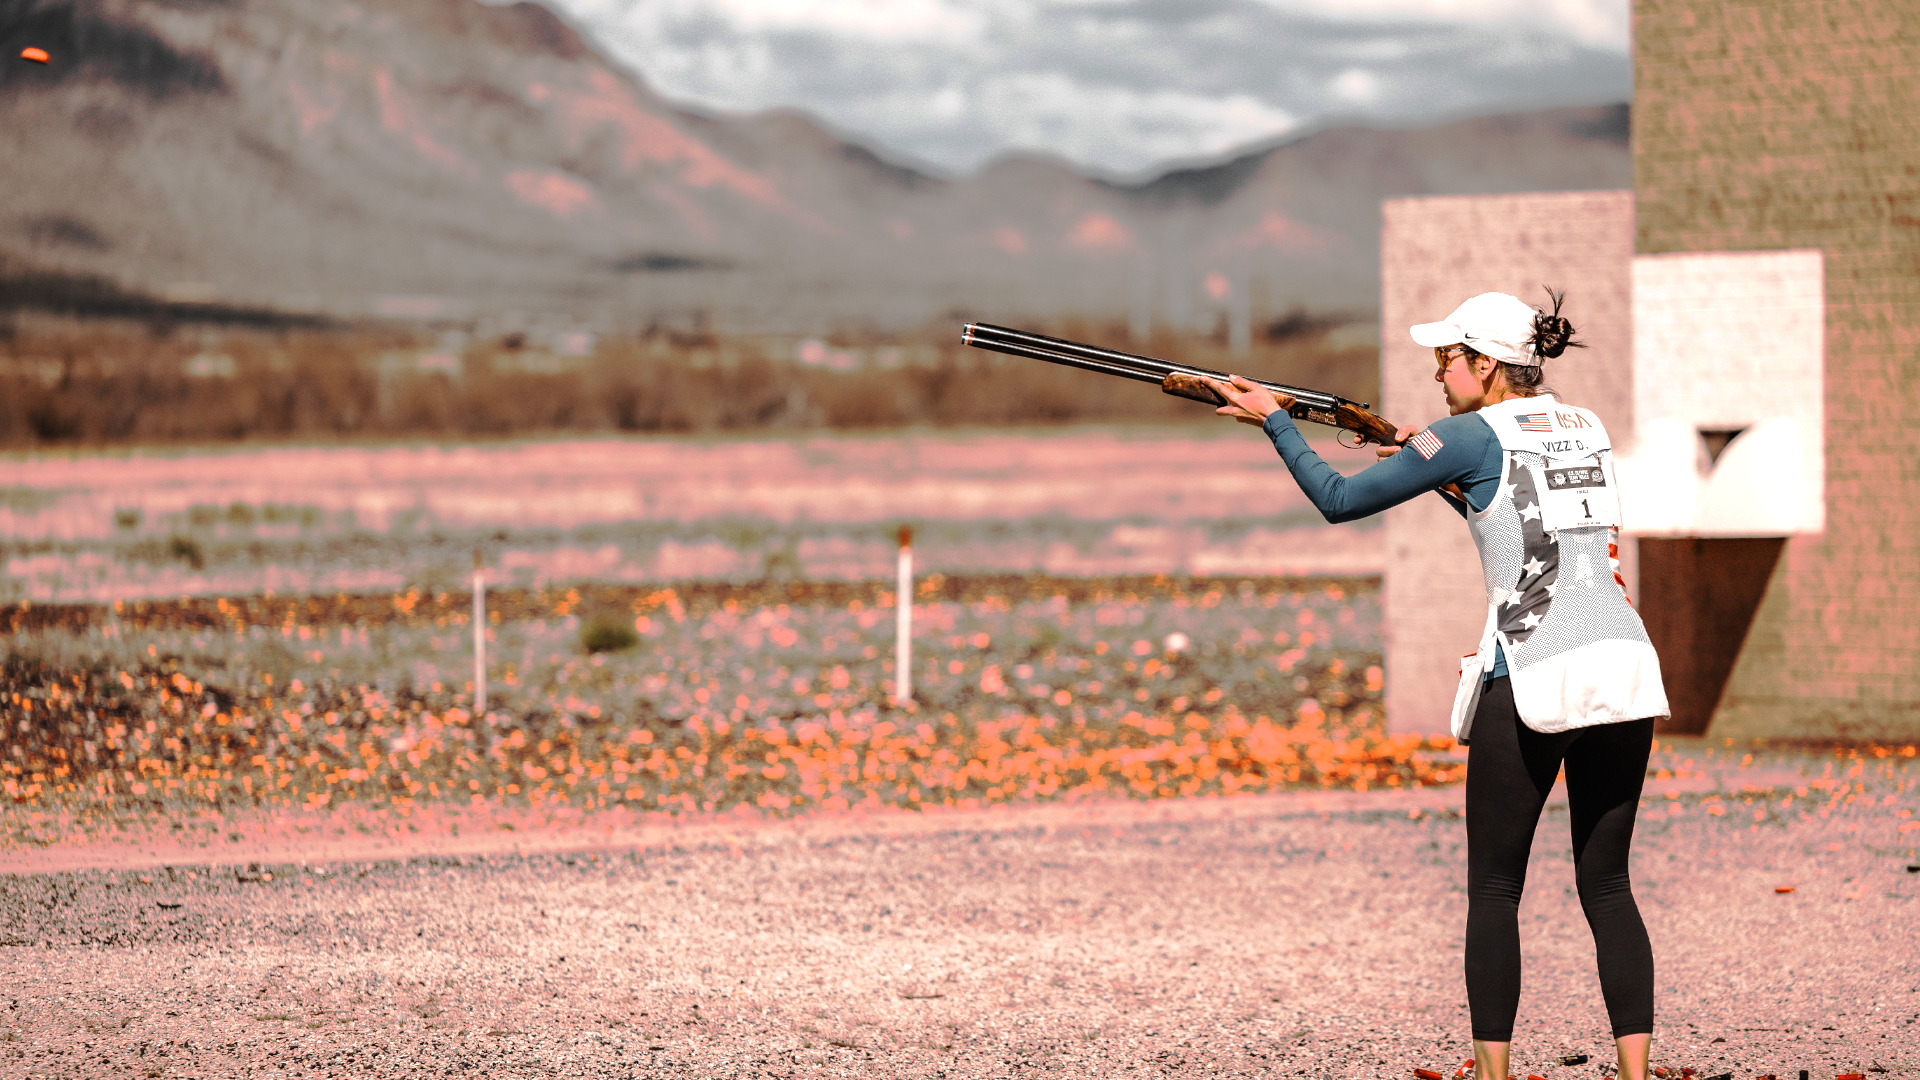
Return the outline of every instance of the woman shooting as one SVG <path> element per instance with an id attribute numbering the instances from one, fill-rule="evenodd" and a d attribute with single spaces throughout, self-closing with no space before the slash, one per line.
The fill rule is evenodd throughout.
<path id="1" fill-rule="evenodd" d="M 1487 621 L 1477 653 L 1464 662 L 1451 720 L 1454 736 L 1470 750 L 1466 799 L 1469 908 L 1464 960 L 1476 1071 L 1480 1080 L 1505 1079 L 1521 983 L 1518 907 L 1536 823 L 1558 772 L 1565 767 L 1579 897 L 1595 942 L 1600 981 L 1617 1048 L 1620 1080 L 1645 1080 L 1653 1018 L 1653 962 L 1649 938 L 1630 889 L 1629 850 L 1655 719 L 1669 714 L 1655 652 L 1614 568 L 1614 538 L 1620 522 L 1610 443 L 1600 419 L 1584 409 L 1560 403 L 1542 382 L 1542 362 L 1580 345 L 1556 295 L 1550 315 L 1504 293 L 1485 293 L 1467 300 L 1443 321 L 1412 326 L 1414 341 L 1433 350 L 1450 415 L 1420 433 L 1405 427 L 1372 467 L 1346 478 L 1315 454 L 1273 393 L 1239 376 L 1209 383 L 1228 403 L 1218 413 L 1263 428 L 1304 492 L 1329 522 L 1355 521 L 1428 492 L 1441 492 L 1462 516 L 1477 546 L 1487 590 Z"/>

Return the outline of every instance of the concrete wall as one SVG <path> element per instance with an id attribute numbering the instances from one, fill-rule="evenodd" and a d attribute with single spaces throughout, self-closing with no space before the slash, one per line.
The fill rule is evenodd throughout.
<path id="1" fill-rule="evenodd" d="M 1739 737 L 1915 739 L 1920 734 L 1920 461 L 1913 419 L 1920 411 L 1920 231 L 1920 5 L 1903 0 L 1635 0 L 1635 249 L 1642 253 L 1819 249 L 1825 265 L 1825 532 L 1791 539 L 1772 574 L 1712 722 L 1711 735 Z"/>
<path id="2" fill-rule="evenodd" d="M 1414 323 L 1442 319 L 1464 299 L 1484 291 L 1506 291 L 1534 305 L 1549 304 L 1542 284 L 1567 292 L 1565 313 L 1590 347 L 1547 362 L 1547 381 L 1564 401 L 1596 411 L 1617 441 L 1632 430 L 1631 275 L 1634 229 L 1632 192 L 1605 191 L 1391 200 L 1382 207 L 1382 415 L 1396 424 L 1427 424 L 1447 414 L 1431 351 L 1414 344 L 1406 329 Z M 1439 495 L 1431 495 L 1393 509 L 1386 514 L 1386 694 L 1389 728 L 1394 731 L 1445 732 L 1458 673 L 1458 657 L 1475 649 L 1485 616 L 1485 591 L 1477 555 L 1464 523 Z"/>
<path id="3" fill-rule="evenodd" d="M 1617 461 L 1625 534 L 1707 537 L 1774 536 L 1824 531 L 1824 283 L 1821 251 L 1695 253 L 1636 256 L 1633 263 L 1635 424 L 1633 446 Z M 1737 433 L 1715 456 L 1700 432 Z"/>

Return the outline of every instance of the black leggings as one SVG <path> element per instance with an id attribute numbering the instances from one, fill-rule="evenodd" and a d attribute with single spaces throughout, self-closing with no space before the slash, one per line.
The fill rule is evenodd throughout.
<path id="1" fill-rule="evenodd" d="M 1628 862 L 1635 815 L 1651 748 L 1653 718 L 1609 723 L 1546 735 L 1526 727 L 1517 714 L 1508 677 L 1491 680 L 1484 688 L 1470 731 L 1466 802 L 1469 908 L 1464 961 L 1474 1040 L 1510 1042 L 1521 989 L 1521 955 L 1517 914 L 1536 823 L 1564 758 L 1579 898 L 1594 938 L 1602 992 L 1615 1037 L 1652 1032 L 1654 971 L 1650 942 L 1631 890 Z"/>

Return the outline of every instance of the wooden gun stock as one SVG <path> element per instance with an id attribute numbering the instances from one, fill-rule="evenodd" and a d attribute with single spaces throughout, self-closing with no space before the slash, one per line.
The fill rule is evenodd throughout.
<path id="1" fill-rule="evenodd" d="M 1331 410 L 1318 407 L 1270 386 L 1283 409 L 1296 420 L 1303 419 L 1330 425 L 1355 433 L 1361 444 L 1395 445 L 1396 430 L 1392 424 L 1357 403 L 1338 398 Z M 1202 377 L 1180 372 L 1167 374 L 1162 381 L 1162 392 L 1219 407 L 1227 404 Z"/>
<path id="2" fill-rule="evenodd" d="M 1165 376 L 1161 385 L 1164 393 L 1200 402 L 1217 408 L 1227 403 L 1211 386 L 1200 377 L 1183 373 L 1172 373 Z"/>
<path id="3" fill-rule="evenodd" d="M 1336 426 L 1356 433 L 1362 445 L 1372 443 L 1384 446 L 1397 445 L 1396 434 L 1397 430 L 1393 424 L 1363 407 L 1350 402 L 1342 402 L 1336 409 Z"/>

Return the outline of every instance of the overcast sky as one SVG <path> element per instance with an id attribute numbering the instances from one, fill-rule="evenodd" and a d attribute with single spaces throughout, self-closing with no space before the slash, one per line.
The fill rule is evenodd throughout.
<path id="1" fill-rule="evenodd" d="M 1353 120 L 1398 127 L 1466 114 L 1624 101 L 1630 98 L 1629 0 L 547 0 L 669 98 L 730 111 L 799 106 L 879 151 L 962 175 L 1007 149 L 1042 150 L 1117 176 L 1140 176 L 1168 163 L 1205 158 L 1303 128 Z"/>

